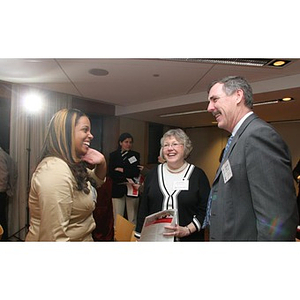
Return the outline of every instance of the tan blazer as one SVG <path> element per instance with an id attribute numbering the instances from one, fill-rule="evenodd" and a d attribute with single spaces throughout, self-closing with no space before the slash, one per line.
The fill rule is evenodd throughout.
<path id="1" fill-rule="evenodd" d="M 95 198 L 96 194 L 91 191 L 88 195 L 83 192 L 76 189 L 76 181 L 68 165 L 61 159 L 54 157 L 47 157 L 41 162 L 32 176 L 31 188 L 29 196 L 30 224 L 29 231 L 25 241 L 93 241 L 92 236 L 92 232 L 95 228 L 95 224 L 92 213 L 95 207 Z M 91 171 L 93 178 L 96 179 L 99 186 L 103 182 Z"/>

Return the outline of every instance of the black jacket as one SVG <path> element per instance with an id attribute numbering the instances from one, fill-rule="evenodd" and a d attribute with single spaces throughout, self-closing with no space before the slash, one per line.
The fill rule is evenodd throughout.
<path id="1" fill-rule="evenodd" d="M 112 189 L 112 198 L 120 198 L 124 196 L 127 192 L 126 185 L 121 183 L 127 182 L 126 178 L 130 178 L 132 179 L 139 176 L 140 172 L 138 165 L 140 165 L 140 153 L 130 150 L 128 152 L 124 161 L 120 149 L 119 149 L 109 154 L 109 177 L 113 180 Z M 124 172 L 123 173 L 115 170 L 117 167 L 123 168 Z"/>
<path id="2" fill-rule="evenodd" d="M 207 201 L 210 190 L 209 180 L 203 170 L 193 165 L 189 167 L 190 172 L 188 173 L 189 189 L 180 191 L 179 190 L 171 195 L 168 194 L 165 185 L 165 175 L 163 172 L 163 166 L 162 164 L 157 167 L 152 169 L 147 175 L 143 194 L 140 204 L 137 221 L 136 232 L 137 237 L 140 235 L 146 215 L 147 216 L 162 210 L 168 209 L 168 201 L 173 201 L 173 208 L 178 209 L 178 224 L 181 226 L 186 226 L 192 222 L 198 230 L 193 234 L 179 239 L 181 241 L 204 241 L 204 232 L 201 228 L 206 212 Z"/>

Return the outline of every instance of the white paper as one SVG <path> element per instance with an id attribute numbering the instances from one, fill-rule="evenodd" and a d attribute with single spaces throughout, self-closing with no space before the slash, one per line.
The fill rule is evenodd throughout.
<path id="1" fill-rule="evenodd" d="M 175 224 L 177 217 L 177 210 L 173 209 L 169 209 L 171 210 L 166 210 L 155 213 L 146 217 L 144 222 L 139 241 L 147 241 L 151 242 L 152 241 L 173 242 L 174 240 L 174 236 L 164 236 L 163 233 L 170 231 L 170 232 L 173 230 L 169 230 L 164 227 L 167 226 L 175 226 Z"/>
<path id="2" fill-rule="evenodd" d="M 136 197 L 140 196 L 139 195 L 139 190 L 140 184 L 135 183 L 132 179 L 128 178 L 127 179 L 127 183 L 126 181 L 127 189 L 127 196 Z"/>

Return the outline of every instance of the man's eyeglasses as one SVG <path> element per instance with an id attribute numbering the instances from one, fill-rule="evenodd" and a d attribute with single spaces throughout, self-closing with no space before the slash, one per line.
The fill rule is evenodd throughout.
<path id="1" fill-rule="evenodd" d="M 163 147 L 164 149 L 168 149 L 170 147 L 173 149 L 177 148 L 182 145 L 184 144 L 180 143 L 173 143 L 171 144 L 164 144 Z"/>

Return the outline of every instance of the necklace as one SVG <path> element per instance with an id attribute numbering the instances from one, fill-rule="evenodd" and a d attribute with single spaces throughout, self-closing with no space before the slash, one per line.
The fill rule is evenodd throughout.
<path id="1" fill-rule="evenodd" d="M 185 163 L 179 168 L 175 169 L 170 169 L 166 163 L 166 169 L 171 173 L 179 173 L 183 171 L 186 167 L 187 166 L 187 162 L 183 162 Z"/>

